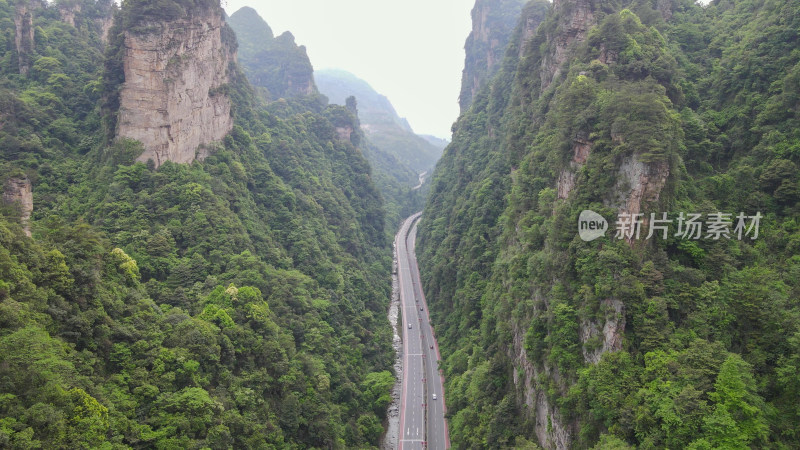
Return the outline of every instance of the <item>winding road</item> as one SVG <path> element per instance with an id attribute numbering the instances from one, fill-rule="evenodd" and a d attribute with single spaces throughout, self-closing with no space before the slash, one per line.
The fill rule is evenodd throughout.
<path id="1" fill-rule="evenodd" d="M 403 327 L 403 372 L 400 414 L 400 427 L 399 446 L 400 450 L 421 449 L 446 449 L 450 447 L 447 425 L 444 417 L 446 409 L 443 388 L 443 378 L 438 368 L 439 352 L 430 323 L 427 304 L 421 286 L 419 272 L 414 251 L 416 239 L 416 226 L 421 213 L 417 213 L 404 220 L 395 239 L 398 262 L 398 275 Z"/>

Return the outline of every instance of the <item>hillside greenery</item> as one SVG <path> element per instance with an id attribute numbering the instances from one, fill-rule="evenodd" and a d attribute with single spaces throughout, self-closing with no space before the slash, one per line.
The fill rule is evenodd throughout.
<path id="1" fill-rule="evenodd" d="M 407 121 L 403 118 L 399 117 L 389 99 L 375 91 L 368 83 L 345 71 L 329 69 L 315 72 L 315 81 L 321 93 L 332 103 L 345 105 L 352 101 L 355 106 L 357 115 L 365 136 L 365 155 L 373 169 L 376 184 L 384 196 L 387 215 L 387 230 L 392 232 L 398 228 L 402 220 L 422 209 L 430 184 L 426 182 L 419 186 L 421 173 L 430 173 L 445 144 L 435 140 L 431 141 L 414 133 Z"/>
<path id="2" fill-rule="evenodd" d="M 513 36 L 501 70 L 456 123 L 454 138 L 438 164 L 420 230 L 419 255 L 423 281 L 443 355 L 451 436 L 455 448 L 504 448 L 533 440 L 548 448 L 558 431 L 576 448 L 796 448 L 800 430 L 800 365 L 800 265 L 798 115 L 800 5 L 797 1 L 718 0 L 705 7 L 689 1 L 645 2 L 563 2 L 551 11 L 521 53 Z M 614 239 L 614 222 L 607 237 L 584 243 L 577 235 L 578 214 L 588 208 L 613 218 L 621 204 L 623 166 L 635 161 L 667 177 L 658 197 L 642 203 L 642 212 L 748 213 L 764 215 L 758 239 L 685 240 L 675 237 L 629 242 Z M 589 8 L 595 20 L 582 41 L 568 48 L 564 64 L 549 86 L 543 84 L 556 45 L 573 24 L 571 14 L 577 8 Z M 590 362 L 604 344 L 603 328 L 614 315 L 613 304 L 621 304 L 624 327 L 620 348 Z M 573 164 L 575 139 L 592 145 L 586 164 Z M 565 199 L 557 190 L 563 171 L 575 171 L 574 187 Z"/>
<path id="3" fill-rule="evenodd" d="M 290 36 L 285 34 L 275 38 L 267 22 L 252 8 L 244 7 L 232 14 L 229 20 L 238 37 L 240 59 L 243 69 L 257 90 L 271 103 L 269 108 L 279 114 L 295 109 L 295 105 L 319 111 L 331 102 L 348 108 L 355 117 L 357 125 L 351 137 L 359 142 L 359 146 L 372 169 L 372 177 L 384 200 L 387 236 L 392 236 L 404 218 L 422 209 L 426 190 L 413 190 L 418 183 L 418 175 L 410 161 L 424 160 L 425 167 L 432 167 L 439 152 L 435 147 L 413 133 L 407 125 L 402 129 L 398 125 L 401 121 L 386 98 L 376 93 L 365 83 L 349 74 L 345 86 L 359 89 L 331 89 L 331 78 L 326 76 L 330 71 L 314 72 L 303 47 L 298 47 Z M 299 82 L 314 84 L 313 92 L 300 92 L 291 88 Z M 398 134 L 396 146 L 385 146 L 385 141 L 394 139 L 394 134 Z M 375 131 L 361 132 L 360 123 L 366 124 L 366 129 Z M 346 118 L 339 126 L 346 127 L 351 119 Z M 323 83 L 318 93 L 315 81 Z M 378 115 L 381 119 L 379 124 L 374 120 Z M 340 74 L 347 72 L 333 71 Z"/>
<path id="4" fill-rule="evenodd" d="M 267 23 L 252 8 L 244 7 L 234 13 L 227 21 L 237 34 L 240 42 L 239 57 L 242 68 L 253 86 L 259 89 L 271 100 L 286 99 L 317 94 L 313 76 L 313 67 L 307 55 L 305 47 L 296 45 L 293 34 L 287 31 L 276 37 Z M 303 90 L 310 86 L 310 92 Z"/>
<path id="5" fill-rule="evenodd" d="M 14 2 L 0 0 L 0 149 L 0 182 L 25 174 L 34 184 L 33 240 L 24 236 L 15 207 L 0 210 L 0 448 L 368 448 L 377 446 L 393 382 L 391 332 L 386 315 L 390 292 L 391 251 L 386 237 L 383 202 L 358 142 L 338 140 L 335 128 L 358 120 L 345 107 L 297 103 L 265 107 L 237 68 L 227 91 L 234 103 L 235 128 L 201 163 L 152 165 L 134 161 L 143 149 L 137 141 L 107 139 L 101 105 L 119 65 L 106 65 L 94 0 L 82 0 L 75 27 L 63 23 L 55 5 L 33 10 L 35 44 L 29 76 L 19 75 L 14 37 Z M 146 13 L 147 2 L 125 2 L 109 41 L 113 47 L 131 14 Z"/>

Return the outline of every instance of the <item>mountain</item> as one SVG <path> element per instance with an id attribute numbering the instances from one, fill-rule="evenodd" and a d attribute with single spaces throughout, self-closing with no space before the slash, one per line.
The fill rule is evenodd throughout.
<path id="1" fill-rule="evenodd" d="M 471 13 L 472 23 L 472 30 L 465 43 L 465 63 L 462 75 L 462 85 L 459 102 L 462 113 L 469 108 L 479 90 L 484 87 L 500 67 L 505 51 L 518 20 L 521 11 L 526 2 L 522 0 L 482 0 L 477 1 Z M 543 17 L 544 8 L 539 8 Z"/>
<path id="2" fill-rule="evenodd" d="M 427 189 L 413 189 L 419 182 L 419 173 L 409 162 L 408 158 L 417 159 L 423 151 L 436 153 L 435 149 L 413 133 L 405 120 L 398 117 L 389 101 L 375 92 L 364 82 L 348 74 L 359 87 L 358 92 L 366 95 L 347 101 L 353 95 L 342 89 L 339 96 L 334 98 L 339 105 L 346 105 L 356 120 L 355 130 L 348 131 L 359 141 L 359 149 L 370 163 L 372 178 L 385 200 L 384 204 L 387 234 L 392 236 L 402 219 L 422 208 Z M 274 91 L 270 86 L 292 84 L 286 72 L 280 72 L 267 68 L 282 67 L 269 59 L 265 52 L 272 52 L 272 30 L 253 8 L 244 7 L 234 13 L 229 21 L 239 37 L 240 48 L 251 56 L 240 58 L 245 71 L 255 85 Z M 303 48 L 301 53 L 293 42 L 288 48 L 294 48 L 295 52 L 280 53 L 281 61 L 293 61 L 305 68 L 303 77 L 308 76 L 313 89 L 297 93 L 289 98 L 296 105 L 302 104 L 310 108 L 320 108 L 328 104 L 328 98 L 319 94 L 313 79 L 315 74 Z M 394 133 L 402 135 L 399 139 L 409 145 L 401 150 L 384 148 L 380 137 L 367 133 L 370 127 L 361 120 L 376 120 L 377 116 Z M 282 103 L 271 97 L 271 110 L 284 115 Z M 435 162 L 435 158 L 423 163 L 431 167 Z M 293 106 L 289 111 L 300 112 Z M 384 136 L 391 141 L 395 136 Z M 270 72 L 266 78 L 259 75 Z"/>
<path id="3" fill-rule="evenodd" d="M 230 39 L 223 39 L 223 34 L 229 32 L 222 16 L 216 13 L 213 1 L 198 8 L 182 8 L 173 15 L 163 12 L 142 10 L 141 16 L 128 15 L 128 23 L 118 23 L 116 28 L 112 28 L 109 52 L 114 52 L 114 57 L 106 59 L 105 81 L 108 101 L 106 118 L 110 119 L 109 129 L 113 129 L 115 138 L 125 138 L 141 142 L 145 150 L 136 160 L 144 162 L 152 159 L 156 168 L 165 162 L 189 163 L 207 156 L 210 144 L 221 140 L 233 127 L 230 96 L 224 94 L 223 87 L 233 82 L 230 70 L 235 60 L 235 43 Z M 160 27 L 157 33 L 148 28 L 157 19 Z M 179 41 L 185 48 L 174 44 Z"/>
<path id="4" fill-rule="evenodd" d="M 437 148 L 441 151 L 443 151 L 445 147 L 449 144 L 449 141 L 445 139 L 430 135 L 418 135 Z"/>
<path id="5" fill-rule="evenodd" d="M 366 135 L 373 144 L 417 172 L 421 172 L 432 168 L 441 154 L 441 148 L 430 143 L 425 139 L 415 134 L 406 120 L 399 117 L 388 99 L 374 90 L 368 83 L 347 72 L 340 70 L 323 70 L 315 72 L 315 79 L 321 93 L 327 96 L 332 103 L 344 104 L 347 97 L 353 96 L 357 99 L 359 107 L 359 116 Z"/>
<path id="6" fill-rule="evenodd" d="M 54 2 L 0 1 L 0 116 L 0 314 L 0 448 L 366 448 L 378 446 L 394 381 L 391 327 L 385 317 L 391 293 L 391 255 L 383 203 L 362 148 L 364 138 L 353 110 L 293 96 L 266 104 L 236 62 L 237 37 L 224 20 L 219 0 L 125 0 L 119 8 L 112 1 L 71 0 Z M 291 51 L 273 53 L 275 68 L 293 67 L 302 51 L 285 40 L 278 43 Z M 279 72 L 283 80 L 294 80 L 292 72 Z"/>
<path id="7" fill-rule="evenodd" d="M 304 47 L 296 44 L 293 35 L 287 31 L 276 37 L 266 22 L 251 8 L 245 6 L 229 17 L 228 22 L 239 37 L 239 59 L 250 82 L 255 86 L 266 89 L 270 99 L 302 97 L 316 93 L 313 75 L 313 68 Z"/>
<path id="8" fill-rule="evenodd" d="M 800 359 L 800 317 L 796 219 L 800 208 L 797 93 L 800 76 L 800 54 L 794 50 L 800 36 L 800 4 L 792 2 L 716 0 L 705 6 L 689 1 L 628 1 L 533 0 L 522 10 L 496 73 L 478 93 L 454 126 L 453 140 L 436 166 L 417 241 L 421 273 L 442 355 L 451 438 L 454 448 L 552 447 L 556 448 L 790 448 L 800 434 L 798 366 Z M 606 232 L 589 238 L 590 225 Z M 467 62 L 483 57 L 467 53 Z"/>

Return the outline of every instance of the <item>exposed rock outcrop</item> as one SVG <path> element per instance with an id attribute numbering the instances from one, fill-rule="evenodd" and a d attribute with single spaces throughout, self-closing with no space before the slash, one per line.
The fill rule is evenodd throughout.
<path id="1" fill-rule="evenodd" d="M 472 11 L 472 30 L 465 44 L 465 66 L 462 76 L 462 87 L 459 101 L 462 113 L 469 108 L 478 92 L 496 72 L 521 13 L 524 0 L 478 0 Z"/>
<path id="2" fill-rule="evenodd" d="M 101 40 L 103 44 L 107 44 L 109 39 L 109 33 L 113 25 L 113 10 L 110 9 L 107 16 L 96 20 L 96 23 L 100 30 Z"/>
<path id="3" fill-rule="evenodd" d="M 535 34 L 539 26 L 544 20 L 550 4 L 549 1 L 543 0 L 538 2 L 532 1 L 526 4 L 521 13 L 520 23 L 522 28 L 519 36 L 518 47 L 518 56 L 522 57 L 526 49 L 526 45 Z"/>
<path id="4" fill-rule="evenodd" d="M 296 54 L 297 63 L 293 63 L 290 61 L 283 61 L 284 66 L 285 89 L 280 92 L 281 96 L 289 98 L 307 96 L 313 94 L 316 90 L 314 82 L 313 69 L 307 55 L 307 51 L 305 46 L 296 44 L 294 36 L 290 32 L 286 31 L 277 37 L 275 40 L 276 51 L 282 51 L 288 53 L 292 52 Z"/>
<path id="5" fill-rule="evenodd" d="M 566 199 L 574 187 L 575 186 L 576 176 L 575 172 L 567 169 L 563 169 L 559 175 L 557 182 L 557 198 L 562 199 Z"/>
<path id="6" fill-rule="evenodd" d="M 588 133 L 577 133 L 573 141 L 573 156 L 568 169 L 563 169 L 560 174 L 557 181 L 557 194 L 559 199 L 566 199 L 569 195 L 575 185 L 577 172 L 586 162 L 591 151 L 591 143 L 588 138 Z"/>
<path id="7" fill-rule="evenodd" d="M 15 31 L 15 43 L 18 56 L 18 61 L 19 73 L 23 75 L 27 75 L 31 67 L 32 62 L 31 58 L 33 53 L 34 47 L 35 32 L 33 25 L 33 12 L 36 8 L 36 6 L 40 6 L 38 1 L 20 1 L 15 4 L 15 13 L 14 17 Z"/>
<path id="8" fill-rule="evenodd" d="M 545 448 L 563 450 L 568 449 L 572 438 L 572 430 L 566 425 L 561 422 L 561 414 L 556 406 L 550 404 L 546 394 L 546 387 L 541 385 L 538 381 L 540 377 L 540 372 L 528 359 L 524 344 L 525 332 L 516 325 L 512 325 L 512 331 L 513 345 L 511 349 L 515 368 L 522 369 L 512 371 L 514 384 L 520 393 L 529 413 L 535 416 L 535 433 L 539 441 Z M 554 378 L 558 378 L 557 374 L 550 373 Z"/>
<path id="9" fill-rule="evenodd" d="M 351 126 L 346 126 L 344 127 L 336 127 L 336 131 L 338 140 L 346 142 L 349 142 L 352 134 L 354 130 Z"/>
<path id="10" fill-rule="evenodd" d="M 76 3 L 72 4 L 70 3 L 62 2 L 57 5 L 59 12 L 62 21 L 72 26 L 75 26 L 75 16 L 81 12 L 81 3 Z"/>
<path id="11" fill-rule="evenodd" d="M 152 159 L 157 167 L 166 161 L 188 163 L 204 156 L 204 151 L 198 152 L 198 148 L 220 140 L 232 129 L 231 101 L 224 89 L 229 81 L 229 66 L 235 59 L 234 52 L 223 42 L 221 35 L 224 24 L 220 11 L 211 10 L 204 14 L 197 14 L 171 21 L 153 24 L 143 33 L 133 30 L 124 31 L 124 81 L 119 94 L 119 108 L 116 135 L 137 140 L 144 144 L 145 150 L 137 160 L 144 161 Z"/>
<path id="12" fill-rule="evenodd" d="M 669 165 L 666 161 L 651 163 L 642 162 L 635 154 L 625 158 L 620 166 L 615 192 L 619 193 L 619 213 L 637 214 L 641 212 L 643 204 L 657 202 L 670 174 Z"/>
<path id="13" fill-rule="evenodd" d="M 569 49 L 574 43 L 585 40 L 587 32 L 595 23 L 595 9 L 592 0 L 554 0 L 553 5 L 554 12 L 559 18 L 559 25 L 555 36 L 548 36 L 548 41 L 554 43 L 542 60 L 541 81 L 541 88 L 543 92 L 560 73 L 560 69 L 569 55 Z"/>
<path id="14" fill-rule="evenodd" d="M 604 353 L 622 350 L 623 336 L 626 323 L 624 305 L 622 302 L 616 299 L 606 299 L 602 304 L 605 311 L 605 320 L 601 331 L 598 323 L 587 321 L 582 321 L 580 328 L 580 333 L 581 341 L 584 345 L 582 350 L 584 359 L 587 363 L 597 364 Z M 591 342 L 595 338 L 599 338 L 595 343 Z"/>
<path id="15" fill-rule="evenodd" d="M 19 207 L 21 223 L 27 236 L 31 237 L 30 225 L 29 221 L 33 210 L 32 184 L 28 178 L 24 176 L 19 176 L 8 179 L 4 187 L 3 194 L 3 201 L 5 204 Z"/>

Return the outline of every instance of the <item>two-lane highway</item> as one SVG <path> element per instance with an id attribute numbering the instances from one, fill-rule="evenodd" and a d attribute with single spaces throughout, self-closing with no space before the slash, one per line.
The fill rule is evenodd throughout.
<path id="1" fill-rule="evenodd" d="M 398 276 L 403 324 L 403 372 L 400 423 L 399 448 L 406 450 L 422 448 L 431 449 L 449 449 L 449 440 L 446 423 L 444 418 L 445 408 L 442 378 L 438 369 L 439 352 L 429 320 L 428 309 L 421 286 L 418 267 L 414 251 L 416 236 L 416 225 L 421 213 L 417 213 L 405 220 L 396 236 L 395 245 L 398 261 Z"/>

